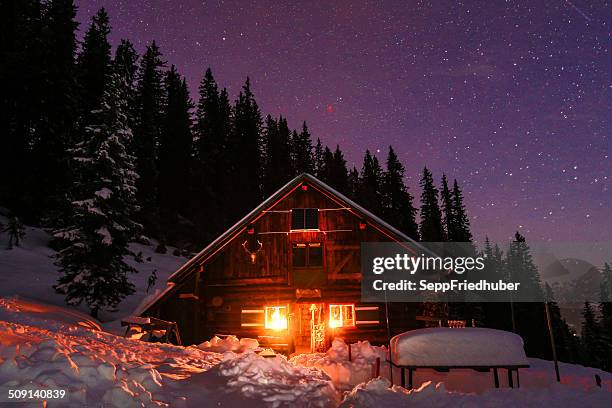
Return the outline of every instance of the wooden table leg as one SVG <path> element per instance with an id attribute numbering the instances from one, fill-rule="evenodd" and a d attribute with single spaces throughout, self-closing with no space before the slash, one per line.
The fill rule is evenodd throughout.
<path id="1" fill-rule="evenodd" d="M 411 368 L 408 369 L 409 374 L 408 383 L 408 389 L 410 389 L 410 391 L 413 387 L 413 369 Z"/>

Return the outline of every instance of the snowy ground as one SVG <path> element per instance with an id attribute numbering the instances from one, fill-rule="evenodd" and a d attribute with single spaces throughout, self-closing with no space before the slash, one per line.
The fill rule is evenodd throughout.
<path id="1" fill-rule="evenodd" d="M 607 407 L 612 405 L 612 375 L 593 369 L 565 364 L 561 366 L 564 384 L 555 384 L 550 362 L 530 359 L 533 368 L 522 371 L 520 389 L 492 389 L 489 375 L 470 372 L 448 374 L 420 372 L 416 382 L 426 381 L 417 389 L 410 392 L 398 386 L 390 387 L 387 378 L 372 379 L 372 363 L 384 350 L 364 342 L 353 346 L 353 362 L 348 362 L 346 345 L 340 340 L 326 353 L 300 355 L 288 360 L 282 356 L 264 358 L 254 353 L 252 340 L 214 340 L 197 347 L 183 347 L 130 340 L 99 330 L 87 315 L 30 301 L 0 298 L 0 405 L 7 401 L 8 389 L 64 389 L 68 393 L 66 399 L 59 401 L 48 400 L 48 406 L 79 406 L 83 405 L 117 407 L 198 407 L 202 406 L 243 407 L 353 407 L 357 408 L 390 407 L 427 407 L 526 406 Z M 604 381 L 604 388 L 596 388 L 592 376 L 598 372 Z M 388 377 L 388 367 L 384 366 L 380 374 Z"/>
<path id="2" fill-rule="evenodd" d="M 49 248 L 50 235 L 43 230 L 26 226 L 26 235 L 20 247 L 15 247 L 11 250 L 7 249 L 8 238 L 6 233 L 0 233 L 0 297 L 6 297 L 19 296 L 66 308 L 63 295 L 56 293 L 52 288 L 60 275 L 57 267 L 53 264 L 55 251 Z M 105 324 L 106 330 L 117 331 L 119 319 L 131 314 L 147 296 L 152 296 L 155 292 L 165 289 L 167 278 L 181 265 L 186 262 L 186 258 L 172 255 L 174 248 L 168 247 L 167 254 L 159 254 L 154 252 L 155 242 L 150 245 L 145 245 L 134 243 L 130 245 L 130 249 L 137 254 L 141 251 L 143 262 L 136 262 L 133 257 L 125 258 L 127 262 L 136 267 L 139 273 L 130 275 L 130 280 L 135 286 L 136 292 L 127 298 L 120 304 L 117 312 L 101 312 L 101 320 L 110 323 Z M 157 281 L 155 287 L 146 293 L 147 281 L 153 270 L 157 270 Z M 86 306 L 82 305 L 74 309 L 83 312 L 87 312 Z M 7 218 L 0 214 L 0 223 L 7 224 Z"/>
<path id="3" fill-rule="evenodd" d="M 301 354 L 288 360 L 281 356 L 265 358 L 258 355 L 256 341 L 245 339 L 213 339 L 196 347 L 184 347 L 147 343 L 115 336 L 109 332 L 117 332 L 119 319 L 132 313 L 146 298 L 146 282 L 152 270 L 157 268 L 158 280 L 155 290 L 164 289 L 166 278 L 186 259 L 171 255 L 172 247 L 166 255 L 153 253 L 153 246 L 134 244 L 132 249 L 143 254 L 143 264 L 130 260 L 141 272 L 130 277 L 138 290 L 122 304 L 117 312 L 102 315 L 105 325 L 89 318 L 85 307 L 69 308 L 64 305 L 63 298 L 51 289 L 58 276 L 48 244 L 50 236 L 40 229 L 28 228 L 21 248 L 6 250 L 6 236 L 0 233 L 0 406 L 6 405 L 8 389 L 63 389 L 68 393 L 64 400 L 47 400 L 47 406 L 168 407 L 340 407 L 368 408 L 379 407 L 428 407 L 525 406 L 612 407 L 612 374 L 580 366 L 561 363 L 562 384 L 555 383 L 552 362 L 529 358 L 530 369 L 521 370 L 521 389 L 493 389 L 491 375 L 467 370 L 448 373 L 420 370 L 415 373 L 416 390 L 409 391 L 397 386 L 390 387 L 386 350 L 363 342 L 352 345 L 352 361 L 348 361 L 348 346 L 338 339 L 327 353 Z M 380 378 L 373 379 L 376 357 L 381 359 Z M 594 374 L 599 374 L 603 380 L 603 388 L 595 387 Z M 400 374 L 397 370 L 392 374 L 397 383 Z M 39 400 L 31 406 L 43 406 Z M 500 381 L 506 385 L 503 373 Z"/>

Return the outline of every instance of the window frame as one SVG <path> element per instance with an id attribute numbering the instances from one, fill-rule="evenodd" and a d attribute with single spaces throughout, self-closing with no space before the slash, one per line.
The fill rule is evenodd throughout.
<path id="1" fill-rule="evenodd" d="M 298 269 L 303 268 L 303 269 L 318 268 L 324 268 L 325 264 L 325 247 L 323 242 L 318 241 L 314 242 L 295 242 L 291 244 L 291 266 Z M 295 265 L 295 259 L 294 252 L 296 248 L 304 249 L 304 265 Z M 321 253 L 320 258 L 321 262 L 317 264 L 311 264 L 311 248 L 320 248 Z"/>
<path id="2" fill-rule="evenodd" d="M 264 308 L 264 329 L 269 330 L 280 331 L 287 330 L 289 326 L 288 327 L 288 322 L 289 314 L 288 305 L 265 305 Z M 279 328 L 275 327 L 272 327 L 272 325 L 269 321 L 268 312 L 269 309 L 274 309 L 278 310 L 280 315 L 283 316 L 283 315 L 280 311 L 284 309 L 284 327 Z"/>
<path id="3" fill-rule="evenodd" d="M 320 212 L 319 208 L 292 208 L 290 214 L 290 226 L 289 231 L 320 231 L 319 212 Z M 307 228 L 307 211 L 316 211 L 315 220 L 316 218 L 316 228 Z M 301 224 L 302 228 L 294 228 L 294 215 L 298 210 L 303 212 L 302 220 Z"/>
<path id="4" fill-rule="evenodd" d="M 355 303 L 335 303 L 333 304 L 329 304 L 329 309 L 328 326 L 333 329 L 339 329 L 356 328 Z M 332 325 L 332 308 L 339 307 L 340 309 L 340 319 L 341 325 Z M 343 318 L 345 307 L 350 307 L 352 314 L 351 324 L 345 324 L 344 317 Z"/>

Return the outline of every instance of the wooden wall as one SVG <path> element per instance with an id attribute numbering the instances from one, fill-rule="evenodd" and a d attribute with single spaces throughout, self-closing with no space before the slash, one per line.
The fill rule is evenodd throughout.
<path id="1" fill-rule="evenodd" d="M 312 299 L 326 304 L 344 302 L 359 303 L 361 297 L 360 286 L 360 251 L 362 242 L 384 242 L 392 239 L 380 232 L 365 220 L 358 217 L 324 194 L 311 186 L 306 191 L 299 187 L 254 222 L 255 234 L 249 234 L 245 229 L 203 265 L 195 265 L 198 273 L 194 273 L 174 291 L 170 297 L 159 304 L 154 313 L 162 319 L 177 321 L 183 337 L 186 343 L 195 343 L 203 341 L 216 334 L 233 334 L 241 336 L 254 337 L 262 334 L 262 329 L 240 327 L 242 307 L 287 304 L 296 303 L 296 287 L 292 286 L 291 247 L 294 242 L 322 242 L 324 246 L 324 270 L 328 281 L 320 286 L 321 299 Z M 346 337 L 348 341 L 365 340 L 383 343 L 388 339 L 384 316 L 384 305 L 380 305 L 380 324 L 344 330 L 336 328 L 336 334 Z M 289 232 L 291 208 L 319 208 L 319 232 Z M 412 305 L 392 305 L 391 328 L 403 331 L 416 327 L 416 307 Z M 257 252 L 254 264 L 243 246 L 243 242 L 255 239 L 262 243 L 261 250 Z M 180 294 L 195 295 L 181 299 Z M 359 227 L 365 222 L 365 230 Z"/>

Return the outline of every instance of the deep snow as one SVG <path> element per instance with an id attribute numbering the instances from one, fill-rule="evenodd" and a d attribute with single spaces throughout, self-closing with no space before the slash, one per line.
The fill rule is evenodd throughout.
<path id="1" fill-rule="evenodd" d="M 446 327 L 413 330 L 393 337 L 390 342 L 391 358 L 396 365 L 413 366 L 505 366 L 512 365 L 519 366 L 528 364 L 524 349 L 523 340 L 519 335 L 509 332 L 493 329 L 469 327 L 460 330 Z"/>
<path id="2" fill-rule="evenodd" d="M 21 245 L 10 250 L 7 249 L 8 237 L 6 233 L 0 233 L 0 297 L 20 296 L 31 299 L 62 307 L 67 307 L 64 301 L 64 296 L 55 292 L 52 287 L 60 276 L 58 269 L 53 263 L 55 251 L 48 247 L 52 236 L 40 228 L 26 227 L 26 235 Z M 116 312 L 101 311 L 100 316 L 101 320 L 108 323 L 104 324 L 107 330 L 120 333 L 119 321 L 124 317 L 132 314 L 145 299 L 152 298 L 156 293 L 165 289 L 167 278 L 181 265 L 188 260 L 184 257 L 172 255 L 174 248 L 168 247 L 167 254 L 160 254 L 153 252 L 157 243 L 153 242 L 150 246 L 137 243 L 130 244 L 130 250 L 135 254 L 141 253 L 142 262 L 137 262 L 132 255 L 125 258 L 128 263 L 137 269 L 138 273 L 129 275 L 129 280 L 134 284 L 136 292 L 120 303 Z M 148 279 L 154 269 L 158 277 L 155 286 L 146 293 Z M 83 304 L 74 309 L 86 313 L 88 312 L 86 305 Z M 8 219 L 0 214 L 0 222 L 6 224 Z"/>
<path id="3" fill-rule="evenodd" d="M 302 354 L 288 360 L 282 356 L 265 358 L 258 355 L 259 346 L 254 339 L 214 338 L 197 346 L 180 347 L 167 344 L 147 343 L 115 336 L 107 331 L 118 329 L 118 319 L 130 315 L 157 290 L 164 290 L 166 278 L 186 259 L 171 255 L 172 249 L 164 255 L 154 253 L 151 246 L 132 244 L 132 251 L 142 253 L 143 263 L 128 259 L 141 273 L 130 276 L 138 291 L 119 306 L 119 311 L 101 315 L 108 323 L 101 325 L 89 317 L 84 306 L 77 309 L 66 307 L 61 296 L 51 289 L 58 276 L 48 245 L 50 236 L 41 230 L 28 227 L 23 245 L 12 250 L 5 250 L 6 235 L 0 234 L 0 407 L 5 402 L 8 389 L 62 388 L 68 392 L 68 398 L 60 401 L 49 400 L 47 406 L 70 406 L 151 407 L 169 406 L 174 407 L 211 406 L 234 407 L 373 407 L 521 406 L 612 407 L 612 374 L 585 367 L 560 363 L 562 384 L 555 383 L 552 362 L 529 358 L 530 369 L 521 370 L 521 389 L 492 389 L 491 374 L 464 370 L 442 373 L 429 370 L 417 370 L 414 381 L 418 389 L 409 391 L 397 386 L 390 387 L 386 349 L 363 342 L 352 345 L 352 361 L 348 361 L 348 346 L 338 338 L 326 353 Z M 152 293 L 145 293 L 148 276 L 156 268 L 158 280 Z M 372 379 L 376 358 L 381 360 L 380 378 Z M 594 374 L 599 374 L 603 380 L 602 389 L 595 387 Z M 413 355 L 418 355 L 418 344 L 411 344 Z M 395 369 L 393 376 L 397 382 L 400 373 Z M 505 384 L 504 372 L 500 383 Z"/>

